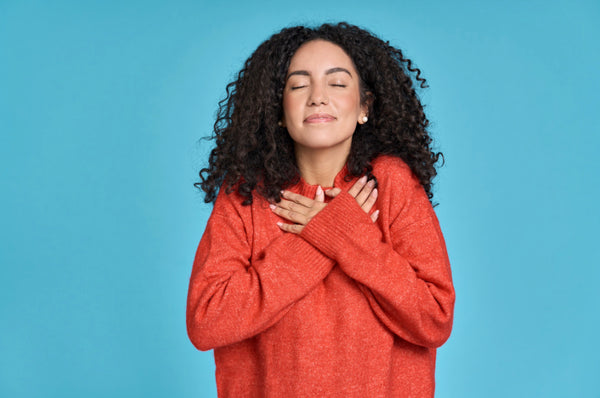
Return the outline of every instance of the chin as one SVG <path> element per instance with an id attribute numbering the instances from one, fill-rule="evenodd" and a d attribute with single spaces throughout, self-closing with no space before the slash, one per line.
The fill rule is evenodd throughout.
<path id="1" fill-rule="evenodd" d="M 353 134 L 341 134 L 338 130 L 336 135 L 332 130 L 324 130 L 320 131 L 305 132 L 302 134 L 289 134 L 295 143 L 297 145 L 304 149 L 311 150 L 318 150 L 320 151 L 328 149 L 337 149 L 346 146 L 349 148 L 351 144 Z"/>
<path id="2" fill-rule="evenodd" d="M 339 149 L 347 146 L 348 150 L 349 150 L 351 142 L 346 143 L 345 141 L 339 142 L 341 141 L 330 141 L 325 140 L 321 141 L 317 141 L 305 142 L 296 143 L 306 150 L 316 150 L 320 151 L 329 149 L 332 150 Z"/>

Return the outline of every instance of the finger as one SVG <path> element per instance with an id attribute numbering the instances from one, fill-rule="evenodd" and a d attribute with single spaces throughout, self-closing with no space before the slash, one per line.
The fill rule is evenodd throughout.
<path id="1" fill-rule="evenodd" d="M 306 207 L 311 207 L 313 202 L 313 200 L 306 197 L 302 195 L 298 194 L 288 191 L 283 191 L 282 193 L 282 197 L 290 201 L 292 201 L 301 204 Z"/>
<path id="2" fill-rule="evenodd" d="M 297 224 L 305 225 L 308 221 L 305 215 L 298 212 L 285 209 L 271 204 L 270 207 L 273 212 L 283 218 Z"/>
<path id="3" fill-rule="evenodd" d="M 371 192 L 369 196 L 362 206 L 361 206 L 363 210 L 367 213 L 369 213 L 373 207 L 375 203 L 378 196 L 378 191 L 375 187 Z"/>
<path id="4" fill-rule="evenodd" d="M 277 207 L 283 208 L 284 209 L 301 213 L 305 213 L 308 208 L 296 202 L 291 201 L 283 199 L 278 203 L 273 204 Z"/>
<path id="5" fill-rule="evenodd" d="M 376 211 L 372 213 L 370 217 L 373 222 L 375 223 L 378 218 L 379 214 L 379 210 L 376 210 Z"/>
<path id="6" fill-rule="evenodd" d="M 325 206 L 323 197 L 323 201 L 312 201 L 310 208 L 296 202 L 290 201 L 283 199 L 278 203 L 274 204 L 274 206 L 283 209 L 287 210 L 291 212 L 295 213 L 306 218 L 302 220 L 302 224 L 306 224 L 315 213 L 321 210 Z M 323 193 L 320 195 L 323 196 Z"/>
<path id="7" fill-rule="evenodd" d="M 298 234 L 301 232 L 304 226 L 297 224 L 288 224 L 280 222 L 276 223 L 283 231 Z"/>
<path id="8" fill-rule="evenodd" d="M 360 192 L 366 183 L 367 181 L 367 177 L 366 175 L 357 180 L 356 183 L 350 188 L 351 189 L 347 192 L 354 197 L 356 197 Z"/>
<path id="9" fill-rule="evenodd" d="M 341 194 L 341 189 L 339 188 L 333 188 L 326 191 L 325 194 L 326 195 L 330 197 L 336 197 L 340 192 Z"/>
<path id="10" fill-rule="evenodd" d="M 360 192 L 355 197 L 356 201 L 362 206 L 367 200 L 371 194 L 375 185 L 375 181 L 373 180 L 369 180 Z"/>
<path id="11" fill-rule="evenodd" d="M 320 202 L 324 202 L 324 194 L 323 190 L 320 185 L 317 188 L 316 194 L 315 197 L 315 201 Z"/>

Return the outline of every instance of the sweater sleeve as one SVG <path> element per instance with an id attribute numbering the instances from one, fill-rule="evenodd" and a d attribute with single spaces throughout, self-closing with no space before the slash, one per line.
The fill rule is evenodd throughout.
<path id="1" fill-rule="evenodd" d="M 454 294 L 450 266 L 444 241 L 437 218 L 422 187 L 408 184 L 402 188 L 412 187 L 412 191 L 387 193 L 388 197 L 400 202 L 403 194 L 406 199 L 397 214 L 381 212 L 377 224 L 363 211 L 352 196 L 346 192 L 340 193 L 329 205 L 310 221 L 302 231 L 301 236 L 339 264 L 345 273 L 358 282 L 374 313 L 394 334 L 414 344 L 429 347 L 440 347 L 449 337 L 453 322 Z M 389 223 L 389 234 L 382 233 L 385 229 L 378 226 L 382 223 Z"/>
<path id="2" fill-rule="evenodd" d="M 252 228 L 250 214 L 240 214 L 232 203 L 231 195 L 223 195 L 218 198 L 196 253 L 189 285 L 187 304 L 187 329 L 190 340 L 201 351 L 236 343 L 261 333 L 282 318 L 295 302 L 304 296 L 329 273 L 334 263 L 306 241 L 294 234 L 283 234 L 273 239 L 257 258 L 252 259 L 251 246 L 246 228 Z"/>

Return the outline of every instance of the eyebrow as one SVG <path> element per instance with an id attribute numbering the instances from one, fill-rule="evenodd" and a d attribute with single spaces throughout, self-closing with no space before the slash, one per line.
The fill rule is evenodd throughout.
<path id="1" fill-rule="evenodd" d="M 347 73 L 352 78 L 352 74 L 347 69 L 340 67 L 329 68 L 325 73 L 326 75 L 333 74 L 331 73 L 343 72 Z M 295 75 L 310 76 L 310 72 L 303 70 L 297 70 L 299 71 L 294 71 L 288 74 L 287 78 L 286 76 L 286 82 L 291 76 Z"/>

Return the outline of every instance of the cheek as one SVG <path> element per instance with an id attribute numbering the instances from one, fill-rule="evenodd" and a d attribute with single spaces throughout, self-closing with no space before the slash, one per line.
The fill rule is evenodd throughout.
<path id="1" fill-rule="evenodd" d="M 356 95 L 352 95 L 346 96 L 339 98 L 338 104 L 348 115 L 357 116 L 361 111 L 360 98 L 358 94 Z"/>
<path id="2" fill-rule="evenodd" d="M 296 100 L 292 97 L 284 95 L 282 103 L 284 115 L 285 120 L 290 120 L 294 119 L 295 115 L 298 111 L 297 112 L 298 107 L 297 100 Z"/>

